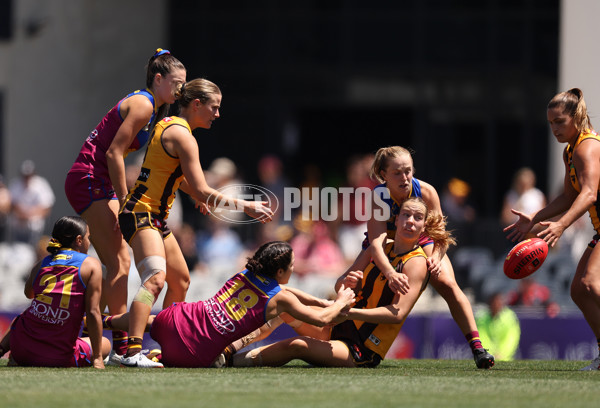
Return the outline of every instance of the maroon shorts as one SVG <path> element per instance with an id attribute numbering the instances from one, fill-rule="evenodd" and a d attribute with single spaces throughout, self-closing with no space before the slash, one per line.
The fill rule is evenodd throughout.
<path id="1" fill-rule="evenodd" d="M 66 178 L 65 185 L 65 191 L 67 199 L 74 210 L 80 215 L 95 201 L 102 200 L 116 200 L 117 198 L 112 185 L 109 181 L 103 179 L 95 178 L 92 174 L 86 173 L 69 173 Z"/>
<path id="2" fill-rule="evenodd" d="M 75 367 L 90 367 L 92 364 L 92 352 L 91 345 L 87 342 L 81 339 L 82 338 L 77 338 L 76 343 L 74 350 L 74 354 L 73 358 Z"/>
<path id="3" fill-rule="evenodd" d="M 73 354 L 71 358 L 67 360 L 59 360 L 53 359 L 51 354 L 47 355 L 36 355 L 32 353 L 30 349 L 26 346 L 26 342 L 19 342 L 23 347 L 17 346 L 13 347 L 13 343 L 11 343 L 11 354 L 17 364 L 23 366 L 56 367 L 90 367 L 92 364 L 92 352 L 90 344 L 78 337 L 73 349 Z"/>
<path id="4" fill-rule="evenodd" d="M 161 361 L 165 366 L 176 367 L 202 367 L 195 356 L 190 353 L 186 345 L 181 338 L 178 332 L 173 314 L 175 310 L 175 304 L 159 312 L 153 321 L 150 333 L 151 337 L 160 344 L 162 356 Z"/>

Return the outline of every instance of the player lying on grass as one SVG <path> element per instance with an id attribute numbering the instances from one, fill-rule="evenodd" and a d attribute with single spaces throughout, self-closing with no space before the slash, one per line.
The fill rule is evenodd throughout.
<path id="1" fill-rule="evenodd" d="M 396 230 L 394 240 L 386 245 L 385 252 L 392 265 L 398 272 L 406 275 L 410 286 L 405 294 L 396 293 L 390 289 L 386 279 L 373 261 L 362 271 L 350 271 L 341 276 L 336 283 L 336 288 L 351 287 L 356 291 L 356 304 L 345 315 L 347 320 L 331 328 L 325 327 L 320 329 L 296 322 L 284 315 L 284 320 L 289 321 L 299 334 L 307 334 L 277 342 L 273 344 L 248 351 L 235 354 L 230 359 L 222 354 L 220 360 L 226 360 L 236 366 L 281 366 L 294 359 L 300 359 L 317 366 L 362 367 L 375 367 L 383 360 L 408 315 L 428 283 L 429 275 L 425 253 L 418 243 L 420 235 L 425 233 L 444 249 L 455 242 L 450 233 L 445 230 L 445 219 L 437 212 L 430 212 L 422 198 L 411 197 L 402 202 L 396 221 Z"/>
<path id="2" fill-rule="evenodd" d="M 353 290 L 340 285 L 335 301 L 319 299 L 297 289 L 280 286 L 288 282 L 294 267 L 294 257 L 292 249 L 288 243 L 276 241 L 263 244 L 248 261 L 245 269 L 228 280 L 215 296 L 207 300 L 190 303 L 185 302 L 175 303 L 149 320 L 151 337 L 161 345 L 163 365 L 173 367 L 209 367 L 227 345 L 251 333 L 282 313 L 286 313 L 295 319 L 317 326 L 324 326 L 330 324 L 340 317 L 341 310 L 348 310 L 355 298 Z M 129 314 L 109 316 L 104 319 L 105 328 L 120 330 L 128 325 Z"/>
<path id="3" fill-rule="evenodd" d="M 109 355 L 111 347 L 110 341 L 102 336 L 100 301 L 102 274 L 101 264 L 98 260 L 87 255 L 90 244 L 88 226 L 81 217 L 61 217 L 55 224 L 48 248 L 49 255 L 33 267 L 25 286 L 25 295 L 32 300 L 31 305 L 13 321 L 10 330 L 0 342 L 0 356 L 11 350 L 11 365 L 58 367 L 85 367 L 104 368 L 103 358 Z M 89 337 L 82 338 L 78 337 L 85 311 L 87 318 Z"/>

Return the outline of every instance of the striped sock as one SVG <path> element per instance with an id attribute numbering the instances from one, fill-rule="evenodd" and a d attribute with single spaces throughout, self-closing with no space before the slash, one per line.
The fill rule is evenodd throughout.
<path id="1" fill-rule="evenodd" d="M 127 357 L 133 356 L 141 352 L 143 339 L 142 337 L 130 336 L 128 340 L 127 351 L 125 355 Z"/>
<path id="2" fill-rule="evenodd" d="M 478 331 L 474 331 L 465 335 L 466 340 L 467 340 L 472 351 L 483 348 L 481 341 L 479 337 L 479 333 Z"/>
<path id="3" fill-rule="evenodd" d="M 83 321 L 83 326 L 82 330 L 81 337 L 89 337 L 89 333 L 87 325 L 87 316 L 84 316 Z M 107 329 L 109 330 L 112 328 L 110 327 L 105 326 L 105 319 L 112 317 L 108 314 L 104 313 L 101 314 L 102 318 L 102 321 L 103 329 Z"/>
<path id="4" fill-rule="evenodd" d="M 127 352 L 128 346 L 128 333 L 125 331 L 116 330 L 112 332 L 112 348 L 116 354 L 123 355 Z"/>
<path id="5" fill-rule="evenodd" d="M 103 314 L 102 317 L 102 321 L 103 329 L 107 330 L 111 330 L 113 329 L 111 321 L 112 321 L 113 316 L 111 315 L 107 315 Z"/>

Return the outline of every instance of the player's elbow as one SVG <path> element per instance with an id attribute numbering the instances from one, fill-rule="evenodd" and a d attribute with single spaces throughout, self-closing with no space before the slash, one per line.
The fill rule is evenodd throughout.
<path id="1" fill-rule="evenodd" d="M 403 322 L 408 314 L 409 310 L 405 310 L 402 308 L 392 308 L 391 311 L 389 318 L 389 323 L 392 324 L 399 324 Z"/>
<path id="2" fill-rule="evenodd" d="M 118 159 L 124 160 L 123 159 L 123 152 L 118 152 L 115 148 L 111 147 L 106 151 L 106 158 L 108 163 L 113 162 Z"/>
<path id="3" fill-rule="evenodd" d="M 582 192 L 582 194 L 586 202 L 587 207 L 589 207 L 593 205 L 596 202 L 597 198 L 597 191 L 593 191 L 589 190 L 589 191 Z"/>
<path id="4" fill-rule="evenodd" d="M 102 321 L 102 317 L 101 315 L 100 308 L 98 307 L 89 307 L 91 308 L 87 308 L 86 313 L 87 319 L 91 324 L 95 324 Z"/>
<path id="5" fill-rule="evenodd" d="M 328 324 L 332 323 L 332 319 L 330 318 L 320 317 L 314 321 L 313 322 L 312 324 L 318 327 L 323 327 L 327 325 Z"/>

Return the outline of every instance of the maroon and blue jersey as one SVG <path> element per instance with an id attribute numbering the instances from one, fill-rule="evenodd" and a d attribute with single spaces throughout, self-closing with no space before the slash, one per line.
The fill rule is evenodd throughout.
<path id="1" fill-rule="evenodd" d="M 387 239 L 393 240 L 396 232 L 396 218 L 400 211 L 401 204 L 394 200 L 390 193 L 386 183 L 382 183 L 374 188 L 373 191 L 389 209 L 390 218 L 386 221 L 387 229 Z M 422 198 L 421 185 L 418 179 L 412 177 L 412 183 L 411 190 L 408 198 L 413 197 Z M 365 250 L 370 246 L 370 242 L 367 231 L 365 233 L 365 238 L 362 244 L 363 251 Z M 422 237 L 419 241 L 419 245 L 424 246 L 433 243 L 428 237 Z"/>
<path id="2" fill-rule="evenodd" d="M 266 323 L 266 307 L 271 298 L 280 292 L 281 288 L 276 280 L 244 270 L 230 278 L 215 296 L 207 300 L 193 303 L 176 303 L 158 314 L 152 325 L 151 335 L 161 346 L 163 364 L 168 366 L 199 367 L 208 367 L 227 345 L 259 328 Z M 185 351 L 176 345 L 183 344 Z M 173 342 L 176 337 L 177 343 Z"/>
<path id="3" fill-rule="evenodd" d="M 48 256 L 43 260 L 40 268 L 32 283 L 34 297 L 30 305 L 16 320 L 13 325 L 10 338 L 12 355 L 20 365 L 55 366 L 72 366 L 74 349 L 82 323 L 85 307 L 85 294 L 86 286 L 81 279 L 80 268 L 87 255 L 68 249 L 64 249 L 53 255 Z"/>
<path id="4" fill-rule="evenodd" d="M 93 175 L 94 177 L 105 181 L 111 186 L 106 157 L 106 154 L 118 130 L 123 122 L 120 112 L 121 103 L 127 99 L 135 95 L 143 95 L 149 99 L 154 109 L 151 117 L 148 123 L 136 136 L 127 150 L 126 155 L 131 152 L 141 149 L 147 142 L 151 131 L 150 126 L 157 113 L 154 97 L 150 90 L 147 89 L 143 90 L 138 90 L 128 95 L 119 101 L 104 117 L 99 124 L 95 127 L 87 138 L 82 147 L 79 154 L 68 173 L 84 173 Z"/>

